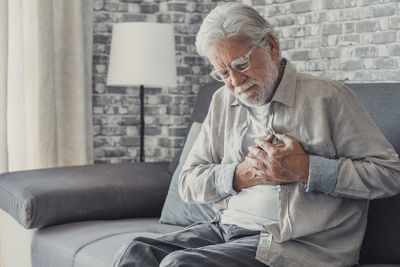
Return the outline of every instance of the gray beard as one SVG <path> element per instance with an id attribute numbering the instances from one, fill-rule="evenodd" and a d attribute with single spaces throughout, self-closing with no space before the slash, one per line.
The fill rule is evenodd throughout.
<path id="1" fill-rule="evenodd" d="M 274 90 L 277 85 L 278 75 L 278 70 L 277 66 L 273 63 L 271 58 L 268 53 L 267 66 L 268 71 L 269 69 L 268 78 L 265 83 L 260 83 L 255 80 L 250 78 L 241 86 L 234 89 L 236 97 L 245 105 L 251 107 L 259 106 L 265 104 L 268 99 L 272 98 L 275 90 Z M 255 84 L 259 87 L 254 89 L 246 94 L 241 94 L 239 93 L 249 88 Z"/>

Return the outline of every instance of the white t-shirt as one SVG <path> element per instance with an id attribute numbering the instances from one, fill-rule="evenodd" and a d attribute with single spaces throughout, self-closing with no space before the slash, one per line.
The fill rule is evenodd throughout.
<path id="1" fill-rule="evenodd" d="M 275 185 L 258 185 L 243 189 L 236 195 L 231 196 L 228 202 L 228 208 L 224 210 L 221 215 L 221 223 L 226 224 L 234 224 L 247 229 L 256 230 L 261 230 L 263 224 L 274 222 L 278 221 L 278 209 L 279 187 Z M 242 142 L 242 150 L 246 156 L 248 153 L 248 147 L 255 144 L 254 140 L 257 138 L 265 138 L 267 135 L 267 116 L 269 108 L 269 104 L 261 106 L 249 108 L 250 114 L 250 123 Z"/>

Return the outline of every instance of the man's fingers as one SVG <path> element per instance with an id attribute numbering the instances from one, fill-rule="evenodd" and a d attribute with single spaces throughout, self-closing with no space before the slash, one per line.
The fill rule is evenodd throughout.
<path id="1" fill-rule="evenodd" d="M 268 179 L 264 178 L 256 178 L 254 179 L 253 180 L 253 186 L 258 185 L 269 184 Z"/>
<path id="2" fill-rule="evenodd" d="M 249 156 L 263 160 L 266 160 L 268 157 L 268 152 L 265 151 L 262 147 L 258 146 L 250 146 L 249 149 Z"/>
<path id="3" fill-rule="evenodd" d="M 277 133 L 276 136 L 278 139 L 279 140 L 283 142 L 286 146 L 289 146 L 298 141 L 294 138 L 288 135 L 284 134 Z"/>
<path id="4" fill-rule="evenodd" d="M 275 185 L 282 184 L 286 184 L 287 182 L 285 181 L 273 178 L 264 172 L 259 170 L 255 172 L 256 176 L 255 180 L 263 180 L 261 181 L 263 182 L 259 181 L 259 184 L 268 184 Z"/>
<path id="5" fill-rule="evenodd" d="M 254 179 L 253 180 L 253 185 L 257 185 L 266 184 L 275 185 L 282 184 L 282 182 L 275 180 L 271 179 L 268 177 L 267 177 L 260 176 L 256 175 L 259 176 Z"/>
<path id="6" fill-rule="evenodd" d="M 249 155 L 250 155 L 256 158 L 258 157 L 262 157 L 264 152 L 265 153 L 267 153 L 260 148 L 262 147 L 256 146 L 249 146 Z"/>
<path id="7" fill-rule="evenodd" d="M 266 142 L 271 143 L 272 143 L 273 139 L 274 139 L 274 135 L 273 134 L 269 134 L 265 140 Z"/>
<path id="8" fill-rule="evenodd" d="M 263 169 L 265 167 L 263 162 L 253 155 L 249 154 L 246 158 L 248 160 L 252 167 L 254 167 L 256 169 Z"/>
<path id="9" fill-rule="evenodd" d="M 270 144 L 272 143 L 266 141 L 266 140 L 260 138 L 256 138 L 255 141 L 256 144 L 263 150 L 269 154 L 275 149 L 273 144 Z"/>

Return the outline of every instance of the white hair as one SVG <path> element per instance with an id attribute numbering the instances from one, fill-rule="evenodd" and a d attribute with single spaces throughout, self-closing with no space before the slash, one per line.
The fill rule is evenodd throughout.
<path id="1" fill-rule="evenodd" d="M 265 45 L 264 37 L 268 34 L 271 34 L 279 45 L 277 34 L 270 23 L 269 23 L 252 7 L 244 4 L 228 2 L 217 7 L 210 12 L 205 18 L 196 37 L 196 47 L 199 54 L 207 57 L 208 49 L 219 42 L 229 38 L 243 38 L 248 40 L 251 44 L 261 46 Z"/>

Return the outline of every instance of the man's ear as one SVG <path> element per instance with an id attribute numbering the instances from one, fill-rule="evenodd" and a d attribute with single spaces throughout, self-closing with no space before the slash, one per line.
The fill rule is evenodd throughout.
<path id="1" fill-rule="evenodd" d="M 266 34 L 265 38 L 268 44 L 268 45 L 271 49 L 271 56 L 273 60 L 275 60 L 279 58 L 280 53 L 280 49 L 278 44 L 276 40 L 270 33 Z"/>

